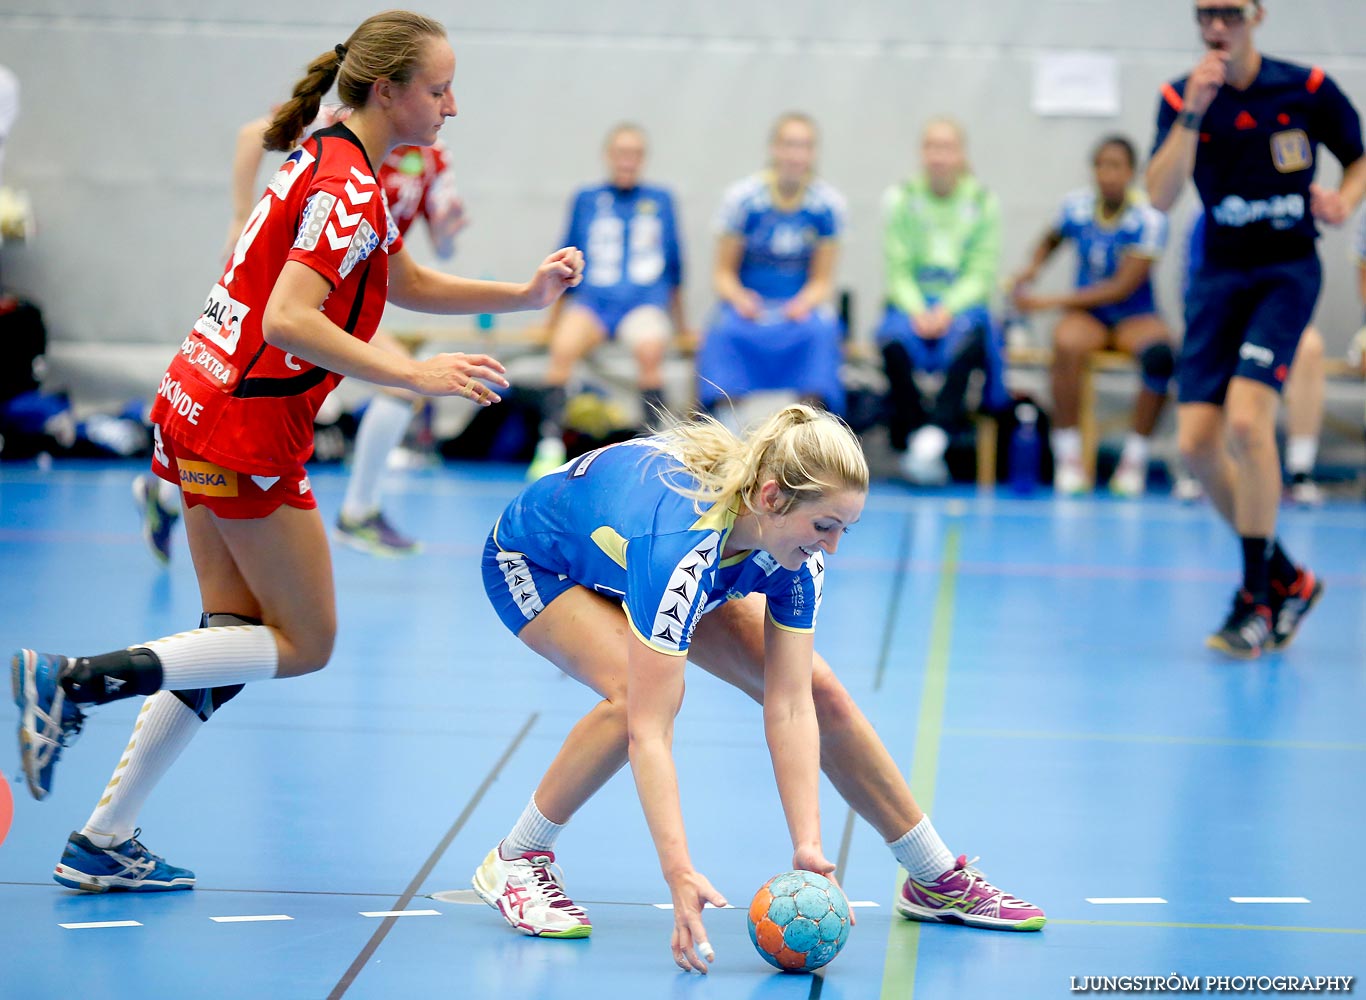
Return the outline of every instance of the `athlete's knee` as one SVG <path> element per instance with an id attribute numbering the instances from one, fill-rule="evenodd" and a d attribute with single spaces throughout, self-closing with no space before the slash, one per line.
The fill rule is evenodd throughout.
<path id="1" fill-rule="evenodd" d="M 1149 343 L 1137 355 L 1144 387 L 1155 394 L 1165 396 L 1169 390 L 1170 383 L 1175 373 L 1175 355 L 1170 344 L 1166 340 Z"/>
<path id="2" fill-rule="evenodd" d="M 238 684 L 209 688 L 174 690 L 169 693 L 182 702 L 204 722 L 208 722 L 215 712 L 243 690 L 245 685 Z M 205 612 L 201 615 L 200 628 L 209 628 L 239 625 L 258 626 L 262 624 L 261 619 L 228 613 L 215 613 Z"/>
<path id="3" fill-rule="evenodd" d="M 1060 331 L 1059 335 L 1055 336 L 1054 347 L 1054 367 L 1080 368 L 1093 349 L 1090 344 L 1079 339 L 1064 335 Z"/>
<path id="4" fill-rule="evenodd" d="M 616 333 L 619 341 L 639 357 L 644 353 L 649 355 L 662 354 L 673 331 L 669 316 L 663 309 L 652 305 L 642 305 L 630 310 L 619 322 Z"/>
<path id="5" fill-rule="evenodd" d="M 821 732 L 826 734 L 833 733 L 845 728 L 859 717 L 859 711 L 851 696 L 826 662 L 817 654 L 813 670 L 812 687 L 813 699 Z"/>
<path id="6" fill-rule="evenodd" d="M 1222 453 L 1223 441 L 1217 426 L 1210 427 L 1203 424 L 1189 424 L 1179 421 L 1177 438 L 1178 450 L 1183 460 L 1192 471 L 1196 471 L 1217 461 Z"/>
<path id="7" fill-rule="evenodd" d="M 334 619 L 310 622 L 307 628 L 287 629 L 277 626 L 277 642 L 281 647 L 281 675 L 297 676 L 322 670 L 328 663 L 334 648 L 336 628 Z"/>
<path id="8" fill-rule="evenodd" d="M 1274 422 L 1267 419 L 1264 415 L 1252 408 L 1230 410 L 1227 419 L 1227 433 L 1230 446 L 1235 454 L 1246 454 L 1269 447 L 1275 449 L 1275 437 Z"/>

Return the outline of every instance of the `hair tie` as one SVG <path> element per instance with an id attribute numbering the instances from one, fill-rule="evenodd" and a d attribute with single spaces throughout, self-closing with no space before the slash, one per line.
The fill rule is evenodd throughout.
<path id="1" fill-rule="evenodd" d="M 347 51 L 347 48 L 345 44 L 338 44 L 334 46 L 334 51 L 339 61 L 344 59 Z"/>

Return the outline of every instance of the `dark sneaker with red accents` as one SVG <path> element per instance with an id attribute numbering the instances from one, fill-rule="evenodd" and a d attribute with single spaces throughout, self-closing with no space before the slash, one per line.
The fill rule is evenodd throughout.
<path id="1" fill-rule="evenodd" d="M 1300 566 L 1296 579 L 1288 588 L 1276 581 L 1272 581 L 1271 588 L 1272 636 L 1266 648 L 1272 650 L 1282 650 L 1290 645 L 1303 619 L 1319 600 L 1325 588 L 1321 580 L 1308 568 Z"/>
<path id="2" fill-rule="evenodd" d="M 1267 647 L 1272 634 L 1272 614 L 1268 605 L 1255 603 L 1248 591 L 1239 590 L 1235 595 L 1232 609 L 1222 627 L 1206 639 L 1206 646 L 1233 657 L 1241 659 L 1252 659 L 1261 655 L 1263 648 Z"/>

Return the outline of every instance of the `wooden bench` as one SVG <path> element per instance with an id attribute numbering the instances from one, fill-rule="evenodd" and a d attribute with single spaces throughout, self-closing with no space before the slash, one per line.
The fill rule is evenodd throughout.
<path id="1" fill-rule="evenodd" d="M 485 330 L 472 326 L 457 326 L 386 331 L 412 352 L 428 344 L 443 344 L 477 346 L 480 350 L 497 354 L 498 350 L 529 351 L 548 349 L 550 338 L 550 327 L 541 324 L 514 328 L 498 326 Z M 684 356 L 695 356 L 699 339 L 696 331 L 689 330 L 672 338 L 672 348 Z"/>

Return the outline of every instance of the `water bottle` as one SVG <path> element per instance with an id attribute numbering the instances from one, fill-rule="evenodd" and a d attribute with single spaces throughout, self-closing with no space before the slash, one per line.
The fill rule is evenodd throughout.
<path id="1" fill-rule="evenodd" d="M 1038 409 L 1029 401 L 1020 401 L 1015 407 L 1016 425 L 1011 439 L 1009 468 L 1011 488 L 1016 494 L 1025 495 L 1033 493 L 1037 485 L 1040 449 L 1038 426 Z"/>

